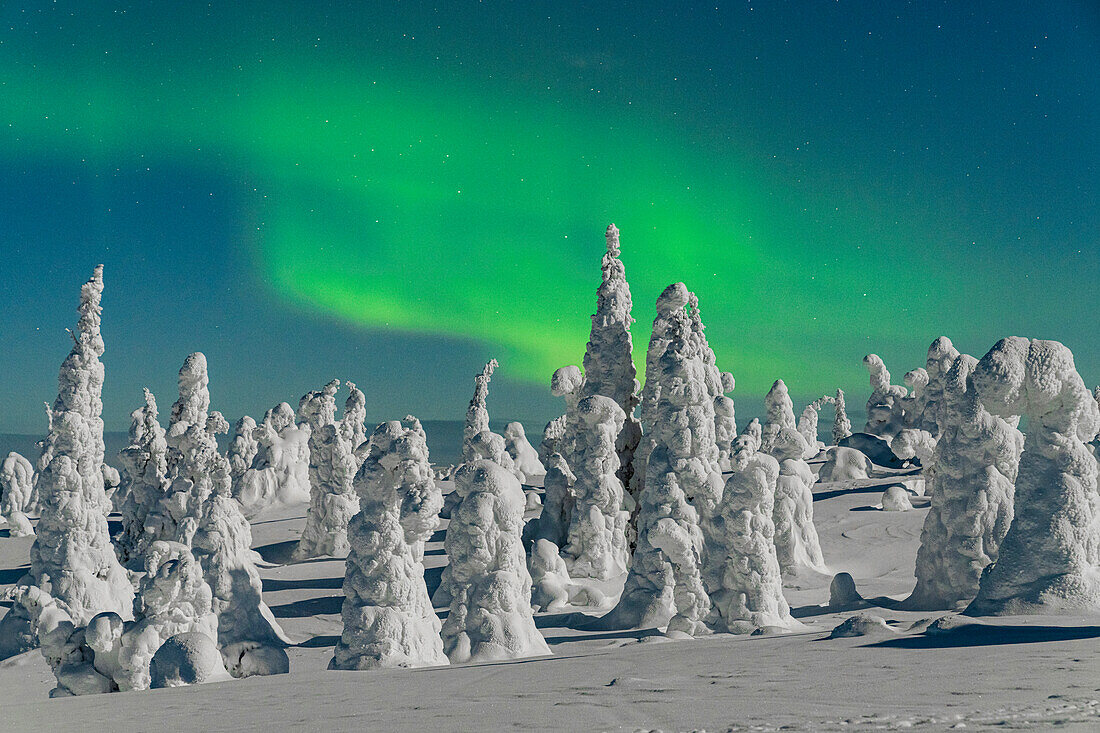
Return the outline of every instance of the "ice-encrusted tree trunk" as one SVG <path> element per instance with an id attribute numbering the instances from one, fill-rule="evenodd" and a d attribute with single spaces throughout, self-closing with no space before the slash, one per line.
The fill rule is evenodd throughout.
<path id="1" fill-rule="evenodd" d="M 337 422 L 335 396 L 339 386 L 339 380 L 334 380 L 321 389 L 309 392 L 301 398 L 297 417 L 310 428 L 308 443 L 309 461 L 310 502 L 305 526 L 292 558 L 298 561 L 325 555 L 346 556 L 349 551 L 348 526 L 351 519 L 359 510 L 359 499 L 354 486 L 354 481 L 359 465 L 355 455 L 352 433 L 345 432 Z"/>
<path id="2" fill-rule="evenodd" d="M 478 458 L 473 442 L 474 438 L 483 431 L 489 431 L 489 414 L 487 408 L 487 402 L 489 383 L 493 373 L 498 366 L 497 359 L 491 359 L 483 368 L 480 374 L 475 377 L 475 390 L 468 407 L 463 433 L 463 447 L 462 456 L 464 463 Z"/>
<path id="3" fill-rule="evenodd" d="M 309 446 L 310 430 L 307 424 L 297 424 L 295 411 L 284 401 L 267 412 L 263 420 L 253 433 L 258 443 L 258 450 L 251 467 L 238 479 L 233 488 L 234 495 L 241 504 L 247 516 L 254 516 L 267 507 L 277 504 L 285 505 L 309 500 L 311 494 L 309 479 L 310 450 Z"/>
<path id="4" fill-rule="evenodd" d="M 353 517 L 349 531 L 351 546 L 343 588 L 345 597 L 342 609 L 343 631 L 329 666 L 333 669 L 369 669 L 385 667 L 416 667 L 448 664 L 440 634 L 441 624 L 433 610 L 424 581 L 422 547 L 438 523 L 442 497 L 434 479 L 424 434 L 415 418 L 407 417 L 404 422 L 392 421 L 380 424 L 371 437 L 369 452 L 354 480 L 362 510 Z"/>
<path id="5" fill-rule="evenodd" d="M 976 597 L 982 570 L 997 558 L 999 548 L 1012 521 L 1014 488 L 1024 437 L 1006 420 L 990 414 L 983 406 L 969 377 L 978 360 L 968 355 L 960 355 L 948 372 L 936 397 L 940 404 L 940 425 L 943 431 L 934 451 L 931 463 L 935 466 L 931 505 L 923 526 L 915 569 L 916 587 L 905 603 L 906 608 L 925 610 L 951 609 Z"/>
<path id="6" fill-rule="evenodd" d="M 120 488 L 126 495 L 121 507 L 121 530 L 115 538 L 116 553 L 123 564 L 140 561 L 150 544 L 145 531 L 146 519 L 167 493 L 169 485 L 167 474 L 167 446 L 164 429 L 159 425 L 157 404 L 151 391 L 144 389 L 144 406 L 132 411 L 128 446 L 120 452 L 119 457 L 122 467 L 123 483 Z"/>
<path id="7" fill-rule="evenodd" d="M 259 443 L 254 435 L 258 423 L 251 417 L 246 415 L 239 418 L 234 428 L 234 434 L 227 451 L 227 457 L 229 461 L 232 481 L 235 485 L 247 470 L 251 467 L 259 450 Z"/>
<path id="8" fill-rule="evenodd" d="M 812 487 L 815 477 L 803 457 L 806 452 L 806 442 L 795 426 L 793 406 L 785 383 L 780 379 L 775 382 L 765 399 L 766 419 L 763 430 L 761 451 L 775 458 L 780 464 L 773 515 L 777 555 L 783 575 L 797 575 L 805 571 L 824 573 L 829 571 L 825 565 L 816 528 L 813 522 L 813 502 Z"/>
<path id="9" fill-rule="evenodd" d="M 868 372 L 872 393 L 867 403 L 867 421 L 863 432 L 883 438 L 889 443 L 897 432 L 904 427 L 904 400 L 907 395 L 907 388 L 891 384 L 891 376 L 882 359 L 875 354 L 868 354 L 862 361 Z"/>
<path id="10" fill-rule="evenodd" d="M 1100 611 L 1100 495 L 1097 484 L 1098 464 L 1086 444 L 1094 439 L 1100 429 L 1100 409 L 1078 374 L 1071 351 L 1059 342 L 1010 337 L 996 343 L 974 369 L 971 379 L 983 405 L 992 413 L 1007 418 L 1018 414 L 1027 420 L 1027 431 L 1015 486 L 1014 519 L 999 549 L 998 557 L 982 575 L 977 596 L 965 612 L 972 615 L 1008 614 L 1051 611 Z"/>
<path id="11" fill-rule="evenodd" d="M 462 464 L 456 475 L 456 490 L 462 499 L 452 516 L 444 543 L 452 571 L 445 579 L 451 599 L 449 613 L 441 632 L 444 650 L 452 663 L 493 661 L 551 654 L 534 622 L 531 605 L 532 580 L 527 567 L 521 536 L 525 500 L 521 487 L 513 474 L 485 459 Z"/>
<path id="12" fill-rule="evenodd" d="M 633 473 L 633 457 L 641 436 L 641 425 L 633 412 L 639 401 L 639 385 L 632 356 L 633 346 L 630 327 L 634 320 L 631 314 L 632 299 L 623 264 L 620 259 L 619 229 L 610 223 L 605 233 L 607 249 L 601 261 L 602 281 L 597 290 L 597 308 L 591 319 L 591 331 L 583 361 L 584 379 L 581 397 L 601 395 L 611 398 L 620 406 L 627 418 L 615 443 L 620 465 L 618 475 L 623 484 L 628 484 Z"/>
<path id="13" fill-rule="evenodd" d="M 644 435 L 648 435 L 646 473 L 639 501 L 637 542 L 622 596 L 617 606 L 597 623 L 604 628 L 668 625 L 668 633 L 705 634 L 703 622 L 710 605 L 701 577 L 702 533 L 699 514 L 713 512 L 721 495 L 721 475 L 717 465 L 717 446 L 714 441 L 713 403 L 705 383 L 704 364 L 693 344 L 691 318 L 686 309 L 690 295 L 682 282 L 668 286 L 657 300 L 657 316 L 647 366 L 647 388 L 652 399 L 643 412 Z"/>
<path id="14" fill-rule="evenodd" d="M 735 389 L 735 381 L 733 375 L 729 372 L 721 372 L 721 383 L 722 393 L 714 398 L 715 426 L 715 438 L 719 453 L 718 464 L 722 471 L 732 471 L 733 446 L 738 435 L 737 430 L 734 400 L 726 395 Z"/>
<path id="15" fill-rule="evenodd" d="M 834 445 L 839 445 L 840 441 L 848 437 L 852 434 L 852 426 L 846 412 L 845 393 L 838 387 L 834 400 L 835 413 L 832 431 L 833 441 Z"/>
<path id="16" fill-rule="evenodd" d="M 611 398 L 600 395 L 592 395 L 581 400 L 577 409 L 585 428 L 578 436 L 575 452 L 575 480 L 573 484 L 575 504 L 562 553 L 571 577 L 605 580 L 625 573 L 629 559 L 625 532 L 628 515 L 622 508 L 624 489 L 617 473 L 619 457 L 615 445 L 626 417 L 621 407 Z"/>
<path id="17" fill-rule="evenodd" d="M 102 264 L 81 288 L 76 330 L 70 333 L 75 344 L 59 370 L 59 391 L 51 411 L 51 429 L 44 442 L 43 453 L 51 456 L 38 481 L 41 503 L 41 512 L 35 540 L 30 549 L 30 570 L 17 584 L 17 588 L 34 586 L 48 593 L 77 625 L 85 625 L 92 616 L 104 611 L 114 611 L 124 618 L 132 618 L 133 591 L 128 574 L 119 563 L 108 533 L 107 514 L 112 510 L 103 485 L 103 423 L 101 418 L 104 369 L 100 360 L 105 348 L 101 333 Z M 29 614 L 17 603 L 0 622 L 0 654 L 33 644 Z"/>
<path id="18" fill-rule="evenodd" d="M 21 537 L 34 535 L 34 531 L 27 515 L 33 508 L 34 469 L 29 460 L 16 452 L 10 452 L 0 466 L 0 512 L 7 523 L 10 537 Z"/>
<path id="19" fill-rule="evenodd" d="M 747 633 L 759 628 L 774 627 L 793 629 L 801 625 L 791 617 L 789 606 L 783 595 L 782 579 L 774 542 L 774 524 L 772 519 L 775 492 L 779 474 L 779 463 L 768 454 L 751 454 L 746 451 L 736 457 L 732 475 L 726 482 L 722 500 L 710 526 L 703 574 L 712 600 L 707 625 L 718 632 Z"/>

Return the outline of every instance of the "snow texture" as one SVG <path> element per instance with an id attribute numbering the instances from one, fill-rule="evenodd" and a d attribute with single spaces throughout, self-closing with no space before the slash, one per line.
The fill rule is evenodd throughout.
<path id="1" fill-rule="evenodd" d="M 980 361 L 970 377 L 982 403 L 992 414 L 1007 418 L 1020 414 L 1027 422 L 1027 432 L 1015 487 L 1015 515 L 994 562 L 981 576 L 978 594 L 966 611 L 971 615 L 1008 614 L 1039 611 L 1100 610 L 1100 496 L 1097 489 L 1097 461 L 1086 445 L 1100 431 L 1100 409 L 1077 372 L 1071 351 L 1058 342 L 1012 337 L 1000 340 Z"/>
<path id="2" fill-rule="evenodd" d="M 852 434 L 852 426 L 846 411 L 845 395 L 842 389 L 837 389 L 834 399 L 835 416 L 832 431 L 833 441 L 834 445 L 839 445 L 840 441 L 846 438 Z"/>
<path id="3" fill-rule="evenodd" d="M 639 385 L 632 356 L 633 346 L 630 327 L 634 320 L 631 315 L 632 299 L 623 264 L 620 259 L 619 230 L 611 223 L 605 231 L 607 250 L 602 259 L 602 281 L 597 290 L 597 308 L 591 319 L 591 331 L 583 361 L 584 379 L 580 397 L 600 395 L 610 398 L 622 409 L 626 417 L 616 441 L 619 464 L 618 477 L 627 486 L 633 473 L 633 457 L 641 437 L 641 425 L 633 412 L 639 401 Z"/>
<path id="4" fill-rule="evenodd" d="M 145 388 L 143 406 L 132 412 L 128 446 L 119 453 L 123 479 L 120 491 L 124 496 L 120 509 L 122 527 L 115 539 L 115 551 L 123 565 L 135 561 L 140 565 L 150 543 L 145 527 L 148 516 L 167 494 L 170 482 L 167 477 L 167 444 L 164 430 L 159 423 L 157 405 L 153 394 Z"/>
<path id="5" fill-rule="evenodd" d="M 816 480 L 804 458 L 807 451 L 806 441 L 796 428 L 792 403 L 785 383 L 781 379 L 776 381 L 765 398 L 766 421 L 763 425 L 761 451 L 779 461 L 780 473 L 777 485 L 773 518 L 775 525 L 775 539 L 778 558 L 783 575 L 797 575 L 807 570 L 821 573 L 828 572 L 825 566 L 816 529 L 813 523 L 813 506 L 812 485 Z"/>
<path id="6" fill-rule="evenodd" d="M 711 607 L 707 622 L 710 628 L 718 632 L 747 633 L 765 627 L 797 628 L 801 625 L 791 617 L 789 607 L 782 593 L 782 579 L 774 542 L 773 504 L 779 469 L 778 461 L 765 454 L 756 454 L 740 460 L 726 483 L 719 508 L 711 522 L 706 550 L 705 579 L 710 593 Z"/>
<path id="7" fill-rule="evenodd" d="M 479 457 L 473 445 L 474 438 L 484 431 L 489 431 L 489 416 L 486 404 L 490 379 L 498 364 L 497 359 L 491 359 L 483 368 L 480 374 L 475 377 L 475 390 L 468 407 L 463 434 L 463 442 L 462 457 L 464 462 L 475 460 Z"/>
<path id="8" fill-rule="evenodd" d="M 309 501 L 311 494 L 309 478 L 310 468 L 310 430 L 308 424 L 296 424 L 294 410 L 285 402 L 269 410 L 253 434 L 258 443 L 258 450 L 252 465 L 234 485 L 234 494 L 244 509 L 246 516 L 252 517 L 268 507 Z"/>
<path id="9" fill-rule="evenodd" d="M 623 429 L 625 415 L 621 407 L 610 397 L 594 394 L 581 400 L 576 409 L 584 428 L 577 434 L 574 448 L 575 476 L 573 491 L 575 501 L 562 554 L 572 578 L 589 578 L 605 580 L 625 573 L 629 559 L 625 535 L 628 513 L 622 510 L 624 489 L 618 474 L 619 456 L 616 450 L 616 442 Z"/>
<path id="10" fill-rule="evenodd" d="M 449 524 L 445 544 L 451 571 L 445 578 L 451 599 L 449 613 L 441 631 L 444 650 L 452 663 L 495 661 L 550 654 L 550 650 L 534 623 L 531 604 L 532 582 L 520 536 L 523 522 L 524 495 L 515 476 L 491 461 L 477 460 L 463 465 L 456 474 L 456 490 L 461 498 Z"/>
<path id="11" fill-rule="evenodd" d="M 370 449 L 354 481 L 361 509 L 352 519 L 348 533 L 351 544 L 344 581 L 343 632 L 329 667 L 333 669 L 363 669 L 447 665 L 440 633 L 440 622 L 433 610 L 424 581 L 423 545 L 438 525 L 442 497 L 433 477 L 425 435 L 418 421 L 410 415 L 403 422 L 391 421 L 379 425 L 370 439 Z"/>
<path id="12" fill-rule="evenodd" d="M 339 386 L 339 380 L 334 380 L 322 389 L 309 392 L 300 399 L 298 417 L 308 428 L 310 504 L 304 529 L 293 556 L 296 561 L 326 555 L 345 557 L 349 553 L 348 527 L 350 520 L 359 510 L 359 499 L 354 487 L 354 481 L 359 464 L 355 454 L 355 429 L 345 431 L 336 418 L 335 396 Z"/>
<path id="13" fill-rule="evenodd" d="M 7 523 L 10 537 L 22 537 L 34 535 L 34 531 L 27 516 L 28 512 L 35 510 L 34 492 L 34 470 L 32 465 L 24 456 L 11 451 L 0 465 L 0 512 Z"/>
<path id="14" fill-rule="evenodd" d="M 897 432 L 905 426 L 904 415 L 904 400 L 907 396 L 907 388 L 891 384 L 891 376 L 881 358 L 873 353 L 864 357 L 863 364 L 868 371 L 872 393 L 867 403 L 867 421 L 863 432 L 883 438 L 888 444 Z"/>
<path id="15" fill-rule="evenodd" d="M 503 434 L 506 451 L 513 460 L 514 472 L 521 483 L 530 483 L 535 477 L 543 476 L 546 472 L 537 452 L 527 440 L 523 426 L 520 422 L 511 422 L 506 427 Z"/>
<path id="16" fill-rule="evenodd" d="M 30 570 L 18 585 L 35 585 L 51 595 L 76 626 L 82 626 L 99 612 L 112 611 L 127 619 L 132 618 L 133 591 L 128 574 L 119 563 L 108 533 L 107 516 L 111 507 L 104 490 L 102 466 L 104 457 L 101 395 L 104 371 L 100 358 L 105 351 L 101 331 L 102 265 L 96 267 L 91 279 L 82 286 L 77 327 L 71 334 L 75 344 L 59 371 L 59 393 L 51 411 L 51 427 L 42 452 L 52 457 L 38 479 L 41 509 L 36 538 L 30 550 Z M 6 616 L 0 628 L 1 637 L 10 625 Z M 13 607 L 14 624 L 21 620 Z"/>

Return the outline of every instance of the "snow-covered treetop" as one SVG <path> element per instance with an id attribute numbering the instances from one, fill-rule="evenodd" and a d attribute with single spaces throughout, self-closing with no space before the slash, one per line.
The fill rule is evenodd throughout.
<path id="1" fill-rule="evenodd" d="M 87 420 L 95 420 L 102 413 L 101 394 L 104 372 L 103 365 L 99 360 L 105 350 L 101 332 L 101 301 L 103 289 L 103 265 L 97 265 L 94 269 L 92 276 L 82 287 L 78 309 L 79 318 L 75 332 L 70 332 L 74 342 L 74 346 L 62 364 L 59 374 L 59 392 L 53 407 L 53 416 L 62 411 L 74 411 L 80 414 Z"/>
<path id="2" fill-rule="evenodd" d="M 169 445 L 175 447 L 178 441 L 191 425 L 205 426 L 210 405 L 209 382 L 206 356 L 200 352 L 194 352 L 187 356 L 179 372 L 178 382 L 179 388 L 179 397 L 172 407 L 170 415 L 170 425 L 167 438 Z"/>
<path id="3" fill-rule="evenodd" d="M 787 387 L 782 379 L 777 379 L 765 397 L 766 424 L 782 427 L 796 428 L 793 406 Z"/>
<path id="4" fill-rule="evenodd" d="M 340 422 L 340 429 L 345 439 L 349 440 L 353 449 L 357 448 L 367 439 L 365 423 L 366 414 L 365 395 L 353 382 L 347 381 L 346 384 L 350 391 L 349 395 L 346 401 L 343 416 Z"/>
<path id="5" fill-rule="evenodd" d="M 323 426 L 335 424 L 337 407 L 335 399 L 340 383 L 339 379 L 334 379 L 321 389 L 309 391 L 300 399 L 297 414 L 299 420 L 308 424 L 314 432 L 319 432 Z"/>

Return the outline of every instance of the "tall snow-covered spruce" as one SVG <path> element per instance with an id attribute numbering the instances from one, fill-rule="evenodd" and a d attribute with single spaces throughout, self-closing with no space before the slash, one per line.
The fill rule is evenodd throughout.
<path id="1" fill-rule="evenodd" d="M 446 665 L 448 661 L 440 634 L 441 625 L 430 602 L 424 580 L 423 545 L 438 524 L 442 498 L 433 476 L 425 436 L 418 420 L 410 416 L 402 422 L 392 421 L 380 424 L 370 439 L 370 449 L 354 481 L 360 500 L 360 511 L 352 518 L 348 532 L 351 546 L 344 582 L 343 632 L 330 665 L 331 669 L 362 669 Z"/>
<path id="2" fill-rule="evenodd" d="M 144 406 L 132 411 L 128 446 L 120 452 L 123 482 L 119 490 L 126 493 L 121 506 L 122 528 L 115 540 L 117 554 L 123 563 L 137 562 L 143 564 L 141 559 L 151 543 L 145 532 L 145 524 L 148 516 L 166 494 L 169 484 L 167 477 L 167 445 L 164 430 L 159 423 L 157 405 L 152 392 L 144 389 Z"/>
<path id="3" fill-rule="evenodd" d="M 489 415 L 487 407 L 487 400 L 490 380 L 495 370 L 499 365 L 496 359 L 491 359 L 483 368 L 480 374 L 475 377 L 475 389 L 467 410 L 463 435 L 462 458 L 464 462 L 475 460 L 479 457 L 475 444 L 475 438 L 484 431 L 489 431 Z"/>
<path id="4" fill-rule="evenodd" d="M 34 586 L 51 595 L 77 626 L 86 624 L 95 614 L 111 610 L 126 619 L 132 618 L 133 589 L 128 574 L 118 561 L 108 533 L 107 515 L 112 508 L 104 489 L 102 465 L 104 460 L 102 409 L 103 364 L 100 360 L 105 348 L 100 330 L 102 309 L 103 267 L 99 264 L 81 290 L 77 328 L 70 334 L 75 344 L 59 370 L 59 393 L 51 409 L 50 431 L 43 445 L 43 455 L 51 456 L 37 482 L 42 507 L 36 538 L 30 550 L 30 570 L 17 584 L 17 588 Z M 0 622 L 0 655 L 33 644 L 30 614 L 17 603 Z"/>
<path id="5" fill-rule="evenodd" d="M 1014 518 L 1000 546 L 996 561 L 982 574 L 977 595 L 966 611 L 973 615 L 1090 611 L 1100 611 L 1100 499 L 1097 460 L 1087 445 L 1100 432 L 1100 409 L 1077 372 L 1072 353 L 1060 342 L 1010 337 L 996 343 L 974 369 L 971 378 L 982 404 L 993 414 L 1008 418 L 1019 415 L 1027 419 L 1027 431 L 1015 486 Z"/>

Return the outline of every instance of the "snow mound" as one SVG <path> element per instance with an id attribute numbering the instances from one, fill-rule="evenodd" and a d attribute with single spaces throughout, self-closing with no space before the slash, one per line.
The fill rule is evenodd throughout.
<path id="1" fill-rule="evenodd" d="M 818 481 L 823 483 L 863 479 L 867 479 L 873 469 L 873 464 L 868 457 L 856 449 L 844 446 L 836 446 L 828 450 L 826 461 L 819 470 Z"/>
<path id="2" fill-rule="evenodd" d="M 156 689 L 226 681 L 232 678 L 223 663 L 221 655 L 214 640 L 202 632 L 193 631 L 178 634 L 167 639 L 154 655 L 150 664 L 151 680 L 151 688 Z"/>
<path id="3" fill-rule="evenodd" d="M 861 613 L 847 619 L 832 630 L 828 638 L 832 639 L 870 636 L 874 637 L 891 636 L 898 634 L 896 630 L 890 627 L 882 617 L 871 614 Z"/>
<path id="4" fill-rule="evenodd" d="M 908 493 L 901 485 L 892 485 L 887 488 L 882 495 L 881 504 L 883 511 L 908 511 L 913 509 Z"/>

